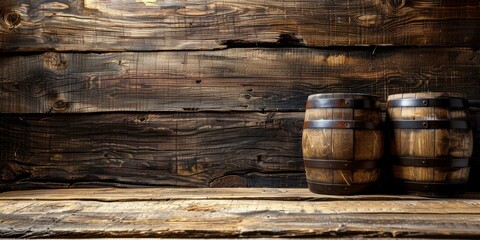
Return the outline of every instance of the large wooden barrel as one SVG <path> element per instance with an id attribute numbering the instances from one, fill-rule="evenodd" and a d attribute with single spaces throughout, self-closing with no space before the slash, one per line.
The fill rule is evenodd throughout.
<path id="1" fill-rule="evenodd" d="M 362 193 L 371 189 L 380 176 L 379 163 L 383 154 L 383 143 L 382 118 L 377 97 L 372 95 L 344 93 L 330 93 L 310 95 L 307 102 L 302 141 L 303 156 L 309 189 L 315 193 L 344 195 Z"/>
<path id="2" fill-rule="evenodd" d="M 391 129 L 390 144 L 390 159 L 393 165 L 393 175 L 397 182 L 397 186 L 403 190 L 410 193 L 427 196 L 447 196 L 459 193 L 465 188 L 469 174 L 469 160 L 472 154 L 473 144 L 472 132 L 469 126 L 468 105 L 466 100 L 457 95 L 445 93 L 408 93 L 388 96 L 387 108 L 389 123 Z"/>

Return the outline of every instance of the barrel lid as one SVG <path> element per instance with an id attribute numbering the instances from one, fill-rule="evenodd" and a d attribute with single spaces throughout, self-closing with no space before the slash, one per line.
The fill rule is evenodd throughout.
<path id="1" fill-rule="evenodd" d="M 333 98 L 344 98 L 363 99 L 369 99 L 378 100 L 378 96 L 368 94 L 358 93 L 320 93 L 318 94 L 313 94 L 308 96 L 308 100 L 320 99 Z"/>

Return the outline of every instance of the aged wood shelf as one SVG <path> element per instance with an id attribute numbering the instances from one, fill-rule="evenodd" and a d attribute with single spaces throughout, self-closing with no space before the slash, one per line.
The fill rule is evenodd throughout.
<path id="1" fill-rule="evenodd" d="M 0 237 L 179 237 L 318 237 L 322 236 L 339 237 L 428 237 L 469 238 L 480 235 L 480 201 L 476 195 L 465 196 L 461 199 L 435 199 L 410 196 L 367 195 L 344 197 L 312 194 L 306 189 L 238 188 L 156 188 L 124 189 L 99 188 L 95 189 L 72 189 L 17 191 L 0 193 Z"/>

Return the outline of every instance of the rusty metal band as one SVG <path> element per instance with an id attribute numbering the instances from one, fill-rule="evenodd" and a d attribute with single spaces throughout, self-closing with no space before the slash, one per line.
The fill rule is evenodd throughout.
<path id="1" fill-rule="evenodd" d="M 355 120 L 312 120 L 308 121 L 304 121 L 304 129 L 358 129 L 380 129 L 381 127 L 381 122 L 374 122 Z"/>
<path id="2" fill-rule="evenodd" d="M 396 107 L 434 107 L 455 108 L 468 108 L 468 101 L 464 99 L 460 98 L 448 98 L 426 99 L 421 99 L 411 98 L 409 99 L 401 99 L 391 100 L 387 102 L 387 108 Z"/>
<path id="3" fill-rule="evenodd" d="M 357 161 L 335 160 L 328 160 L 312 159 L 304 158 L 304 165 L 305 167 L 314 168 L 337 169 L 345 169 L 349 170 L 358 169 L 374 169 L 379 167 L 379 161 Z"/>
<path id="4" fill-rule="evenodd" d="M 341 184 L 331 184 L 308 181 L 307 181 L 309 189 L 311 192 L 321 194 L 346 195 L 352 194 L 363 193 L 368 192 L 373 187 L 373 183 L 355 184 L 351 185 Z"/>
<path id="5" fill-rule="evenodd" d="M 391 124 L 392 128 L 397 129 L 469 129 L 469 125 L 467 121 L 459 120 L 400 120 L 398 121 L 391 121 Z"/>
<path id="6" fill-rule="evenodd" d="M 343 99 L 315 99 L 307 101 L 306 107 L 307 109 L 318 108 L 348 108 L 369 109 L 380 109 L 380 105 L 378 101 L 371 99 L 361 99 L 345 98 Z"/>
<path id="7" fill-rule="evenodd" d="M 455 195 L 464 192 L 466 189 L 466 182 L 452 182 L 440 183 L 418 182 L 402 181 L 395 184 L 400 188 L 399 190 L 408 192 L 412 192 L 427 193 L 427 195 L 438 196 Z"/>
<path id="8" fill-rule="evenodd" d="M 405 158 L 401 157 L 403 158 L 398 158 L 393 160 L 393 163 L 397 165 L 405 166 L 426 167 L 436 167 L 455 168 L 459 168 L 468 167 L 469 165 L 469 159 L 465 159 L 445 158 Z"/>

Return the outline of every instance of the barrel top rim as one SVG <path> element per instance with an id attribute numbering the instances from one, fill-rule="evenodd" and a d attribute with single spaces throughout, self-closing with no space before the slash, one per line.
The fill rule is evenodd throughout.
<path id="1" fill-rule="evenodd" d="M 392 94 L 388 95 L 387 100 L 388 101 L 399 99 L 427 99 L 432 98 L 430 99 L 441 98 L 449 98 L 462 99 L 466 99 L 466 95 L 458 92 L 415 92 L 411 93 L 402 93 Z M 406 95 L 418 95 L 416 94 L 426 95 L 424 96 L 403 96 Z"/>
<path id="2" fill-rule="evenodd" d="M 350 96 L 353 97 L 357 97 L 372 98 L 376 99 L 380 98 L 376 95 L 360 93 L 318 93 L 316 94 L 312 94 L 308 96 L 308 100 L 310 100 L 320 98 L 329 99 L 342 98 L 346 98 Z M 334 95 L 339 95 L 337 96 Z"/>

